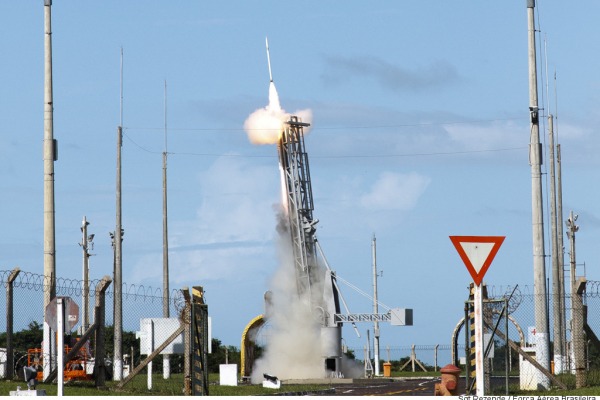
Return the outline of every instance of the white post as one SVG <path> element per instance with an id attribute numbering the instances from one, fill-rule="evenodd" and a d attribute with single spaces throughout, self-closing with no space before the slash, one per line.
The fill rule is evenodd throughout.
<path id="1" fill-rule="evenodd" d="M 63 396 L 64 370 L 64 304 L 62 298 L 57 298 L 57 364 L 58 371 L 57 378 L 57 396 Z"/>
<path id="2" fill-rule="evenodd" d="M 483 326 L 483 299 L 481 285 L 475 285 L 474 300 L 475 339 L 475 357 L 476 387 L 476 396 L 484 396 L 485 381 L 484 376 L 484 349 Z"/>
<path id="3" fill-rule="evenodd" d="M 149 333 L 149 337 L 147 342 L 148 348 L 147 354 L 150 355 L 154 350 L 154 324 L 150 319 L 148 322 L 148 329 L 145 331 Z M 152 390 L 152 361 L 147 364 L 147 386 L 148 390 Z"/>
<path id="4" fill-rule="evenodd" d="M 82 231 L 82 242 L 81 244 L 83 252 L 83 258 L 82 275 L 83 279 L 82 300 L 82 313 L 81 328 L 82 334 L 85 333 L 89 326 L 89 255 L 87 227 L 90 223 L 86 220 L 86 216 L 83 216 L 81 231 Z"/>
<path id="5" fill-rule="evenodd" d="M 372 243 L 372 251 L 373 273 L 373 312 L 376 316 L 378 313 L 378 303 L 377 280 L 377 273 L 376 250 L 376 241 L 375 234 L 373 234 Z M 374 322 L 374 372 L 375 376 L 380 376 L 379 363 L 380 344 L 379 340 L 380 336 L 379 323 L 376 319 Z"/>

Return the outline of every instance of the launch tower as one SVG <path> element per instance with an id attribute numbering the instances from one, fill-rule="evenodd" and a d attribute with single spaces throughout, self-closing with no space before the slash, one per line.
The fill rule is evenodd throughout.
<path id="1" fill-rule="evenodd" d="M 336 322 L 335 316 L 340 313 L 339 296 L 334 273 L 328 268 L 315 235 L 318 220 L 313 218 L 314 208 L 308 158 L 304 144 L 304 128 L 310 126 L 292 115 L 286 123 L 278 143 L 278 149 L 282 183 L 283 205 L 287 219 L 287 229 L 291 238 L 298 300 L 304 303 L 321 323 L 321 349 L 327 373 L 339 373 L 341 369 L 341 322 Z"/>

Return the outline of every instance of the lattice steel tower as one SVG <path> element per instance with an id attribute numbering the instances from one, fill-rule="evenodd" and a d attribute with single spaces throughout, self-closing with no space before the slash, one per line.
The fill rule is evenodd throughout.
<path id="1" fill-rule="evenodd" d="M 291 239 L 298 296 L 321 321 L 321 345 L 327 371 L 339 372 L 341 364 L 341 323 L 335 321 L 335 315 L 340 313 L 339 295 L 335 281 L 335 275 L 328 267 L 315 235 L 317 220 L 312 217 L 314 208 L 308 158 L 304 145 L 304 128 L 310 125 L 300 121 L 297 116 L 292 116 L 286 123 L 278 144 L 283 194 L 283 205 L 286 211 L 289 232 Z M 319 254 L 323 260 L 318 259 Z"/>

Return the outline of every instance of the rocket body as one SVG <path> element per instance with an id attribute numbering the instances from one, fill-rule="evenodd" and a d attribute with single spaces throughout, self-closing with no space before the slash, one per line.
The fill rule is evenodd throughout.
<path id="1" fill-rule="evenodd" d="M 269 76 L 270 82 L 273 82 L 271 66 L 270 58 L 270 54 L 268 41 L 268 37 L 266 37 L 266 47 L 268 66 L 269 72 Z"/>

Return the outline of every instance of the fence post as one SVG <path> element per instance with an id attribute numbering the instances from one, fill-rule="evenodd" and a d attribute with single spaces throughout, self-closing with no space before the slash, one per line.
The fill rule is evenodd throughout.
<path id="1" fill-rule="evenodd" d="M 573 283 L 572 290 L 573 325 L 573 347 L 575 363 L 576 388 L 580 388 L 586 386 L 587 381 L 586 376 L 585 353 L 584 320 L 584 312 L 582 295 L 586 287 L 586 278 L 580 278 L 575 282 Z"/>
<path id="2" fill-rule="evenodd" d="M 193 395 L 209 395 L 207 358 L 208 352 L 208 306 L 204 302 L 204 294 L 203 287 L 195 285 L 192 289 L 192 325 L 194 345 L 193 346 L 193 362 L 192 381 Z"/>
<path id="3" fill-rule="evenodd" d="M 21 271 L 17 266 L 11 272 L 6 283 L 7 287 L 6 296 L 6 330 L 6 379 L 11 380 L 14 375 L 14 352 L 12 340 L 13 334 L 13 285 L 15 280 Z"/>
<path id="4" fill-rule="evenodd" d="M 94 323 L 96 324 L 95 355 L 95 364 L 94 368 L 95 374 L 95 383 L 96 387 L 104 387 L 106 379 L 105 352 L 104 334 L 105 322 L 105 293 L 112 280 L 109 276 L 104 276 L 100 282 L 96 285 L 96 298 L 94 314 Z"/>
<path id="5" fill-rule="evenodd" d="M 191 359 L 192 355 L 191 336 L 192 315 L 191 300 L 188 287 L 185 287 L 181 290 L 185 300 L 185 306 L 182 312 L 181 319 L 187 322 L 184 332 L 184 394 L 187 396 L 192 395 L 192 364 Z"/>

